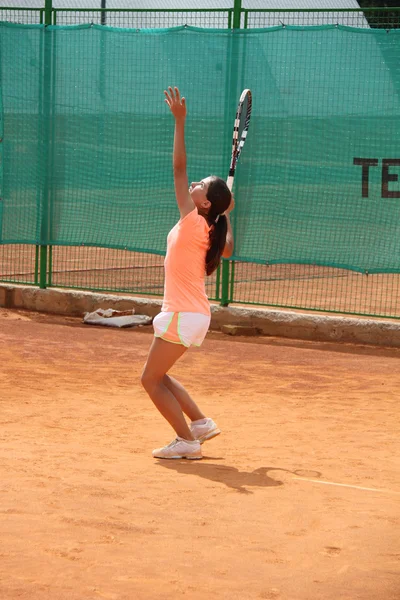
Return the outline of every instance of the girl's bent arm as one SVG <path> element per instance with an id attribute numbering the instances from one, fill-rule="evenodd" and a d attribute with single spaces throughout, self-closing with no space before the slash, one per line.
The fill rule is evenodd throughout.
<path id="1" fill-rule="evenodd" d="M 221 256 L 224 258 L 230 258 L 233 252 L 234 247 L 233 234 L 230 219 L 229 213 L 225 214 L 227 221 L 227 233 L 225 246 Z"/>
<path id="2" fill-rule="evenodd" d="M 231 202 L 229 207 L 224 213 L 226 217 L 227 221 L 227 230 L 226 241 L 225 246 L 222 253 L 222 257 L 226 258 L 230 258 L 233 252 L 234 246 L 234 242 L 233 233 L 230 220 L 230 212 L 234 209 L 235 203 L 234 198 L 232 194 Z"/>

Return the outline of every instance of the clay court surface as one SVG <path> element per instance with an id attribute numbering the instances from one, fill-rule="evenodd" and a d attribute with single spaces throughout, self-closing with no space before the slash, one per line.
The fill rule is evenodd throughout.
<path id="1" fill-rule="evenodd" d="M 200 350 L 189 351 L 172 371 L 188 388 L 206 412 L 216 420 L 224 433 L 203 446 L 204 461 L 154 461 L 150 450 L 173 439 L 172 431 L 159 415 L 140 386 L 139 378 L 152 337 L 148 330 L 123 330 L 86 326 L 76 319 L 0 309 L 0 391 L 1 405 L 0 488 L 0 600 L 164 600 L 213 598 L 227 600 L 398 600 L 400 596 L 400 502 L 399 429 L 400 350 L 261 338 L 229 338 L 212 332 Z"/>

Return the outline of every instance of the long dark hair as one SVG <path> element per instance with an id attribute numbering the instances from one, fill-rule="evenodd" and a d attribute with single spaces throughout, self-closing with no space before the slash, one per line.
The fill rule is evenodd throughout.
<path id="1" fill-rule="evenodd" d="M 219 178 L 214 176 L 209 184 L 206 196 L 211 204 L 207 217 L 208 224 L 211 226 L 209 235 L 210 243 L 206 256 L 206 272 L 208 276 L 212 274 L 220 264 L 221 256 L 225 246 L 227 233 L 227 220 L 226 216 L 222 214 L 227 210 L 231 202 L 232 195 L 225 181 Z"/>

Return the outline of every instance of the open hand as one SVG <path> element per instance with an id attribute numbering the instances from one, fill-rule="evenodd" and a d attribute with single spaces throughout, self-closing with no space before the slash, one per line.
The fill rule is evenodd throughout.
<path id="1" fill-rule="evenodd" d="M 184 96 L 181 99 L 179 89 L 176 87 L 168 87 L 168 92 L 164 91 L 165 97 L 166 95 L 165 101 L 168 105 L 175 119 L 186 119 L 186 104 Z"/>

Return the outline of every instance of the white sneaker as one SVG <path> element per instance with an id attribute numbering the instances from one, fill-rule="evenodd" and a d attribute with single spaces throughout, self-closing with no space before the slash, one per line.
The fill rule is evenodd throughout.
<path id="1" fill-rule="evenodd" d="M 175 459 L 188 459 L 197 460 L 202 459 L 202 455 L 200 443 L 198 440 L 191 441 L 178 437 L 165 447 L 153 450 L 152 454 L 154 458 Z"/>
<path id="2" fill-rule="evenodd" d="M 190 429 L 194 437 L 202 444 L 202 443 L 215 437 L 221 433 L 215 422 L 211 418 L 201 419 L 202 420 L 195 421 L 190 424 Z"/>

